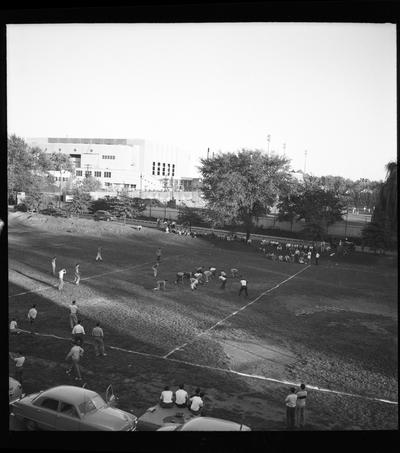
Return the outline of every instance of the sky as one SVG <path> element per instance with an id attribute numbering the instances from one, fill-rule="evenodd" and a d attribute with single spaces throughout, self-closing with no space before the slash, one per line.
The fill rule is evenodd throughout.
<path id="1" fill-rule="evenodd" d="M 206 157 L 208 147 L 211 153 L 253 149 L 285 154 L 294 170 L 303 170 L 314 175 L 338 175 L 355 180 L 361 178 L 384 180 L 385 164 L 397 158 L 396 84 L 396 26 L 392 24 L 277 23 L 201 23 L 197 24 L 27 24 L 7 25 L 7 112 L 8 132 L 24 137 L 140 138 L 177 146 L 194 157 Z"/>

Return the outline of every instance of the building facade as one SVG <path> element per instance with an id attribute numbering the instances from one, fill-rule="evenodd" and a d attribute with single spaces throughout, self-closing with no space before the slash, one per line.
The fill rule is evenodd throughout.
<path id="1" fill-rule="evenodd" d="M 100 181 L 102 188 L 112 190 L 126 189 L 131 190 L 161 190 L 173 187 L 179 191 L 182 178 L 187 180 L 189 175 L 194 173 L 197 162 L 192 161 L 190 154 L 174 146 L 161 144 L 141 139 L 72 138 L 49 138 L 27 138 L 26 141 L 30 147 L 38 147 L 47 153 L 61 153 L 69 156 L 74 165 L 74 174 L 64 174 L 63 179 L 66 180 L 71 178 L 82 179 L 88 176 L 92 176 Z M 55 180 L 60 180 L 60 174 L 54 171 Z"/>

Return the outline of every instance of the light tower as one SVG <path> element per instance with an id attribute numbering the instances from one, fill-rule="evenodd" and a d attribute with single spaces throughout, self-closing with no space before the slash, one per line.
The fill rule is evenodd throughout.
<path id="1" fill-rule="evenodd" d="M 267 154 L 269 158 L 270 156 L 270 143 L 271 137 L 269 133 L 267 136 Z"/>
<path id="2" fill-rule="evenodd" d="M 308 152 L 306 149 L 304 152 L 304 175 L 306 172 L 307 156 Z"/>

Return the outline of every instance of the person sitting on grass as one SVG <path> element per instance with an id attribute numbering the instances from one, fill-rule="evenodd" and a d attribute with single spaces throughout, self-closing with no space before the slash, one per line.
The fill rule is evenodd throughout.
<path id="1" fill-rule="evenodd" d="M 203 400 L 204 396 L 204 392 L 200 392 L 200 393 L 195 395 L 189 399 L 189 409 L 192 414 L 196 416 L 200 416 L 202 412 L 204 404 Z"/>
<path id="2" fill-rule="evenodd" d="M 184 390 L 184 384 L 180 384 L 179 387 L 179 388 L 175 393 L 175 405 L 180 408 L 184 408 L 187 407 L 188 399 L 188 394 L 186 390 Z"/>
<path id="3" fill-rule="evenodd" d="M 167 386 L 165 386 L 160 396 L 160 406 L 164 408 L 172 408 L 174 404 L 173 397 L 173 393 L 169 388 L 168 384 Z"/>
<path id="4" fill-rule="evenodd" d="M 21 332 L 19 328 L 18 327 L 17 322 L 15 318 L 12 318 L 9 328 L 10 334 L 20 334 Z"/>
<path id="5" fill-rule="evenodd" d="M 161 286 L 164 292 L 166 287 L 166 282 L 169 280 L 158 280 L 157 283 L 157 287 L 152 289 L 155 290 L 159 290 L 157 291 L 161 290 Z"/>

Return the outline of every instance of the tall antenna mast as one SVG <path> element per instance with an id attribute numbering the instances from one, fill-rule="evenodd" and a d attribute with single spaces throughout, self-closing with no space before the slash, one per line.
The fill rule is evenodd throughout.
<path id="1" fill-rule="evenodd" d="M 207 159 L 209 159 L 209 154 L 210 148 L 207 148 Z"/>
<path id="2" fill-rule="evenodd" d="M 267 154 L 269 158 L 270 156 L 270 142 L 271 136 L 269 133 L 267 136 Z"/>
<path id="3" fill-rule="evenodd" d="M 308 152 L 306 149 L 304 152 L 304 173 L 306 173 L 307 157 Z"/>

